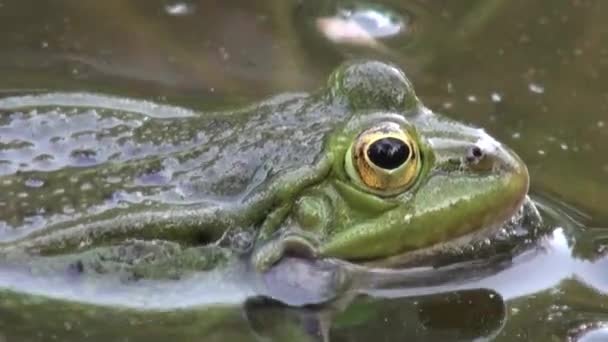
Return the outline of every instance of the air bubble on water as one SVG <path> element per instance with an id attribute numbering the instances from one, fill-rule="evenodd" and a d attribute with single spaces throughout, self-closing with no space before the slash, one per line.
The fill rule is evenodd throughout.
<path id="1" fill-rule="evenodd" d="M 477 97 L 474 95 L 470 95 L 468 96 L 467 97 L 467 101 L 474 103 L 477 102 Z"/>
<path id="2" fill-rule="evenodd" d="M 519 139 L 521 136 L 522 135 L 518 132 L 516 132 L 512 134 L 512 138 L 515 139 Z"/>
<path id="3" fill-rule="evenodd" d="M 171 4 L 167 4 L 165 7 L 165 12 L 170 15 L 173 16 L 183 16 L 188 15 L 194 13 L 195 9 L 193 5 L 183 2 L 178 2 Z"/>
<path id="4" fill-rule="evenodd" d="M 560 146 L 561 149 L 564 150 L 568 150 L 568 145 L 564 143 L 561 143 Z"/>
<path id="5" fill-rule="evenodd" d="M 540 149 L 536 152 L 540 155 L 545 155 L 546 153 L 544 150 Z"/>
<path id="6" fill-rule="evenodd" d="M 545 91 L 544 87 L 538 84 L 534 83 L 530 83 L 528 86 L 529 90 L 534 93 L 539 94 L 545 93 L 543 92 Z"/>
<path id="7" fill-rule="evenodd" d="M 599 121 L 598 121 L 596 125 L 597 125 L 598 128 L 603 128 L 605 126 L 605 122 L 601 120 Z"/>

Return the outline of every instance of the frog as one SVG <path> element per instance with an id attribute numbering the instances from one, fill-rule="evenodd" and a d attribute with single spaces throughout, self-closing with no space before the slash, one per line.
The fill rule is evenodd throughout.
<path id="1" fill-rule="evenodd" d="M 403 70 L 392 63 L 374 60 L 356 60 L 343 63 L 330 74 L 326 86 L 312 92 L 281 94 L 243 108 L 204 112 L 156 102 L 87 93 L 54 93 L 17 95 L 0 100 L 0 267 L 43 265 L 47 276 L 67 267 L 73 272 L 109 273 L 127 270 L 131 276 L 180 278 L 186 270 L 208 271 L 234 259 L 245 260 L 253 272 L 262 274 L 287 257 L 311 260 L 335 259 L 371 268 L 398 268 L 432 264 L 440 257 L 462 254 L 466 248 L 525 221 L 536 225 L 541 219 L 529 195 L 529 173 L 520 156 L 482 129 L 450 119 L 424 106 Z"/>

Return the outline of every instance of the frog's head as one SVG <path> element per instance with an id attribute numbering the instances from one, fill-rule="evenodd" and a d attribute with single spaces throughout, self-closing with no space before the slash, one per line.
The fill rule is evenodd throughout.
<path id="1" fill-rule="evenodd" d="M 291 230 L 310 232 L 319 239 L 318 254 L 324 257 L 334 257 L 359 262 L 383 260 L 396 260 L 400 257 L 452 241 L 468 242 L 467 237 L 499 226 L 516 213 L 526 197 L 529 180 L 527 168 L 515 153 L 482 130 L 438 116 L 423 106 L 417 98 L 409 81 L 398 68 L 380 62 L 364 62 L 345 65 L 330 77 L 330 100 L 352 112 L 352 117 L 327 140 L 326 147 L 332 166 L 326 179 L 301 193 L 285 224 Z"/>

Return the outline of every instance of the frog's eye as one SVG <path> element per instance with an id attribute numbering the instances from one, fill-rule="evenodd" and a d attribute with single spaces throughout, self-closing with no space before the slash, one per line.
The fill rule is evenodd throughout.
<path id="1" fill-rule="evenodd" d="M 363 185 L 372 192 L 383 195 L 393 195 L 406 189 L 413 184 L 420 169 L 420 159 L 418 145 L 409 132 L 396 123 L 385 123 L 362 132 L 351 146 L 346 156 L 346 168 L 349 175 L 354 181 Z"/>

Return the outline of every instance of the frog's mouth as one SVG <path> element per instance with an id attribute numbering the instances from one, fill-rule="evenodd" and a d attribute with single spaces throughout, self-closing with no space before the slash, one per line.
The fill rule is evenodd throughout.
<path id="1" fill-rule="evenodd" d="M 437 267 L 464 261 L 497 257 L 501 256 L 510 257 L 518 244 L 536 232 L 542 220 L 534 202 L 527 195 L 522 204 L 516 209 L 511 217 L 504 222 L 497 224 L 442 242 L 415 250 L 410 250 L 389 257 L 365 260 L 358 263 L 363 266 L 375 268 L 405 268 L 417 266 L 432 266 Z"/>

